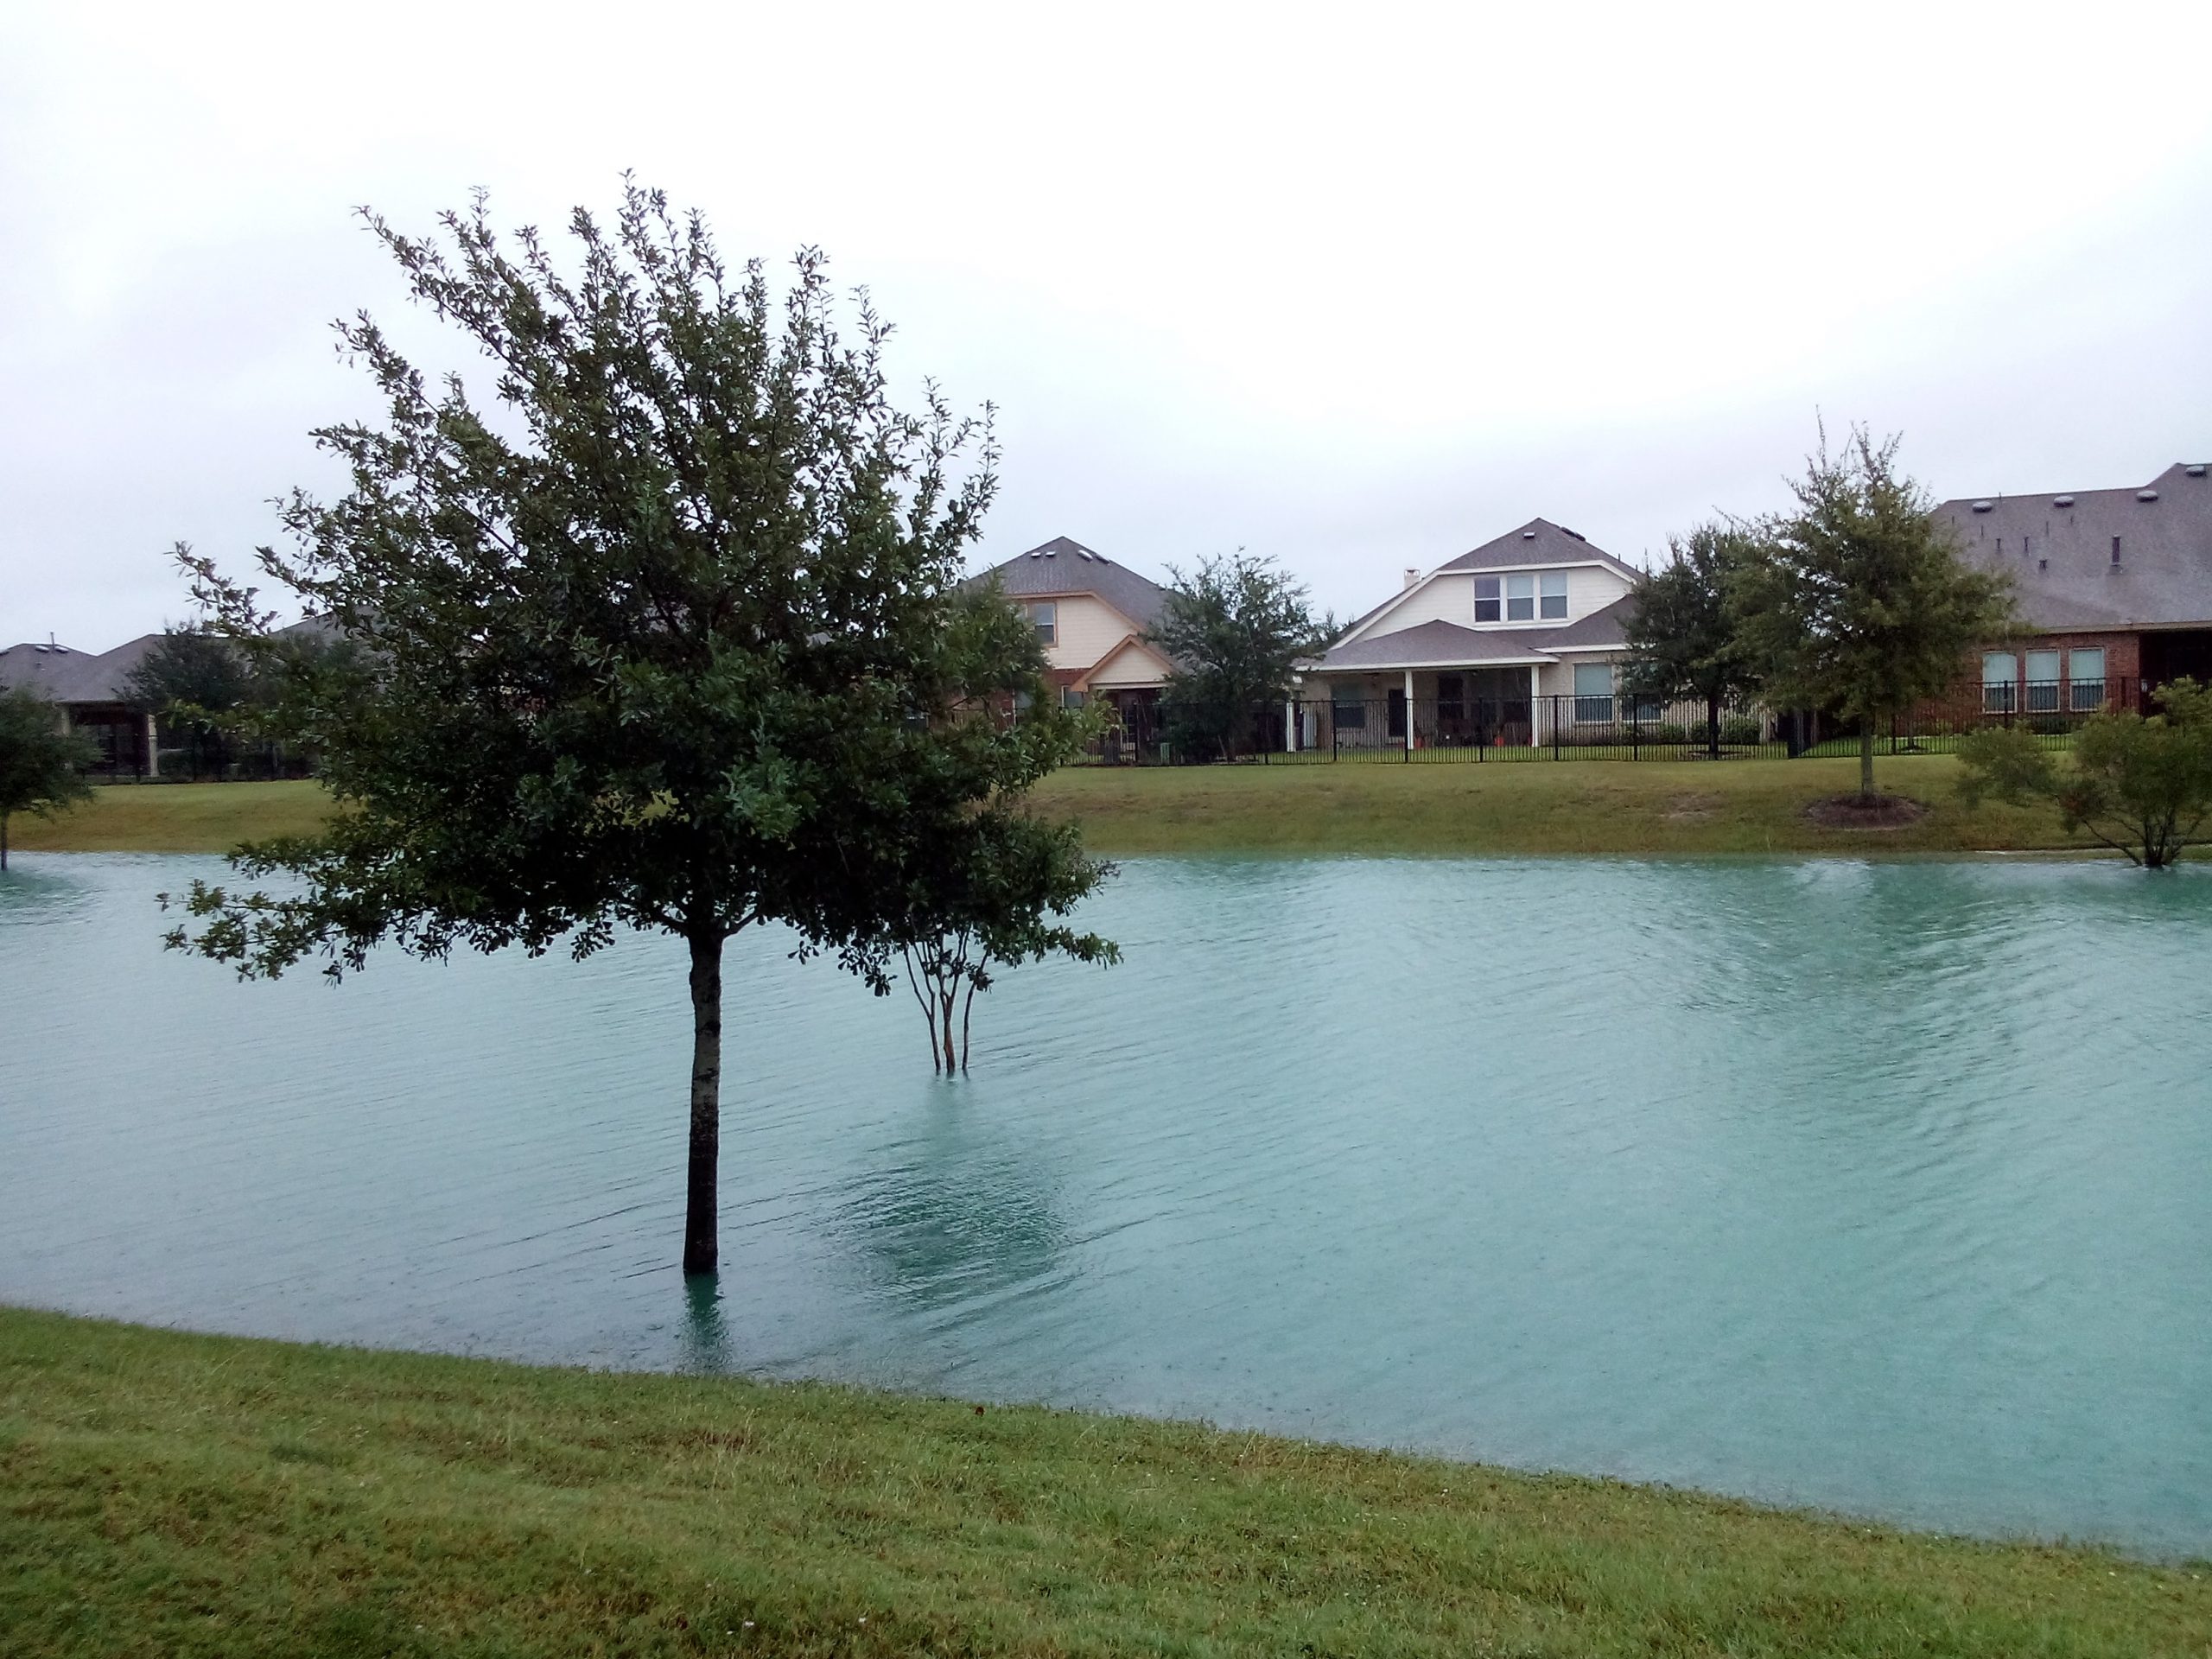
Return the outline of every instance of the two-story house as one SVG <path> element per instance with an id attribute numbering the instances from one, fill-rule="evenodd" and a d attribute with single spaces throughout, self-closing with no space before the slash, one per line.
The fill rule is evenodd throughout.
<path id="1" fill-rule="evenodd" d="M 995 580 L 1007 597 L 1025 611 L 1036 628 L 1048 664 L 1050 682 L 1070 703 L 1103 696 L 1119 709 L 1126 729 L 1150 731 L 1154 725 L 1154 707 L 1173 666 L 1163 653 L 1145 642 L 1145 635 L 1157 620 L 1166 592 L 1156 582 L 1070 538 L 1061 536 L 1010 558 L 971 579 L 979 583 Z"/>
<path id="2" fill-rule="evenodd" d="M 1609 725 L 1618 718 L 1617 667 L 1626 654 L 1623 613 L 1640 573 L 1573 531 L 1539 518 L 1424 574 L 1408 569 L 1401 592 L 1356 620 L 1305 672 L 1299 693 L 1306 708 L 1301 741 L 1315 743 L 1325 703 L 1335 745 L 1414 747 L 1550 743 L 1562 724 Z"/>

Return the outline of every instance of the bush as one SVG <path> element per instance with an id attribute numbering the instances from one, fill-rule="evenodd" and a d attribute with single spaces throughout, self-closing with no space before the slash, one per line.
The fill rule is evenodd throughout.
<path id="1" fill-rule="evenodd" d="M 1738 715 L 1723 718 L 1720 734 L 1723 744 L 1732 746 L 1755 746 L 1763 741 L 1762 722 L 1756 717 Z"/>

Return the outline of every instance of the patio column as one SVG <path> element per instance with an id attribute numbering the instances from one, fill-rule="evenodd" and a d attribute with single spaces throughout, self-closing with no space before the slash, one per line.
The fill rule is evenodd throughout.
<path id="1" fill-rule="evenodd" d="M 1529 668 L 1530 715 L 1530 728 L 1529 745 L 1532 748 L 1542 747 L 1539 727 L 1540 665 L 1531 664 Z"/>
<path id="2" fill-rule="evenodd" d="M 1405 712 L 1404 749 L 1409 753 L 1414 749 L 1414 671 L 1408 668 L 1403 674 L 1403 695 Z"/>
<path id="3" fill-rule="evenodd" d="M 149 778 L 158 777 L 158 738 L 156 715 L 149 710 L 143 716 L 143 738 L 145 747 L 146 761 L 144 775 Z"/>
<path id="4" fill-rule="evenodd" d="M 1283 741 L 1283 753 L 1298 753 L 1299 737 L 1297 728 L 1297 704 L 1294 699 L 1286 699 L 1284 705 L 1285 732 Z"/>

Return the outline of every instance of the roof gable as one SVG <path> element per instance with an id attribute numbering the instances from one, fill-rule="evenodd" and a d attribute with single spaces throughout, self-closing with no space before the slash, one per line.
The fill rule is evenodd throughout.
<path id="1" fill-rule="evenodd" d="M 969 579 L 970 585 L 979 585 L 995 576 L 1005 594 L 1016 598 L 1089 594 L 1098 597 L 1142 630 L 1150 630 L 1157 620 L 1167 590 L 1140 574 L 1066 537 L 1058 537 L 1007 560 Z"/>

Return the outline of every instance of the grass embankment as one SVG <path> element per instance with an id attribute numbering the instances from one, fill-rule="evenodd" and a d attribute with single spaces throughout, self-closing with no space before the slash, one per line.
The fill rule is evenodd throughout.
<path id="1" fill-rule="evenodd" d="M 1036 791 L 1042 810 L 1082 821 L 1090 844 L 1105 855 L 1222 853 L 1542 855 L 1546 854 L 1944 853 L 2073 848 L 2050 811 L 1988 804 L 1970 811 L 1957 799 L 1958 762 L 1947 755 L 1885 758 L 1877 771 L 1881 787 L 1916 798 L 1930 809 L 1921 821 L 1894 830 L 1823 829 L 1805 817 L 1808 803 L 1856 790 L 1855 760 L 1358 762 L 1175 768 L 1068 768 Z M 89 804 L 51 822 L 20 816 L 13 821 L 13 842 L 25 850 L 221 852 L 243 840 L 313 830 L 327 816 L 327 798 L 314 783 L 106 787 Z"/>
<path id="2" fill-rule="evenodd" d="M 0 1309 L 0 1649 L 22 1659 L 57 1654 L 955 1654 L 2113 1655 L 2212 1651 L 2212 1586 L 2194 1573 L 2077 1552 L 1912 1535 L 1685 1494 L 1497 1471 L 1178 1425 L 731 1380 L 603 1374 L 199 1337 Z"/>
<path id="3" fill-rule="evenodd" d="M 1046 810 L 1079 819 L 1097 851 L 1128 855 L 1222 852 L 1445 855 L 1868 853 L 1932 854 L 2073 848 L 2051 811 L 1988 804 L 1970 811 L 1956 796 L 1961 769 L 1954 757 L 1923 754 L 1878 762 L 1878 786 L 1916 799 L 1929 809 L 1921 820 L 1897 830 L 1859 830 L 1822 828 L 1806 818 L 1808 803 L 1857 790 L 1856 760 L 1676 761 L 1355 762 L 1153 769 L 1074 768 L 1055 774 L 1036 791 Z"/>

